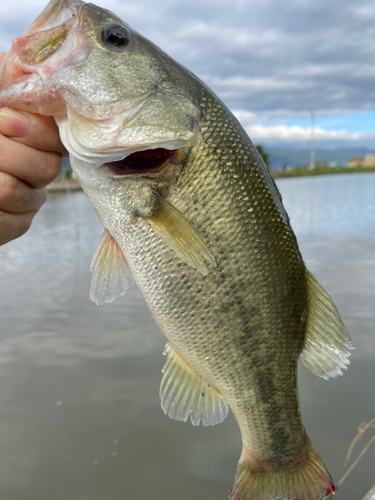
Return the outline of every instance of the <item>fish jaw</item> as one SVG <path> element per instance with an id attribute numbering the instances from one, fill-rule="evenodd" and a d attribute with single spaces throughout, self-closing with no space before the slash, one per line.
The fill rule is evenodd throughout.
<path id="1" fill-rule="evenodd" d="M 65 106 L 57 89 L 50 78 L 54 72 L 65 65 L 74 64 L 86 57 L 88 52 L 88 43 L 82 32 L 76 29 L 79 24 L 79 10 L 82 4 L 79 0 L 52 0 L 42 13 L 22 35 L 13 41 L 11 50 L 5 55 L 0 64 L 0 106 L 9 106 L 18 109 L 50 116 L 59 113 L 64 112 Z"/>
<path id="2" fill-rule="evenodd" d="M 12 48 L 20 60 L 22 62 L 28 66 L 33 66 L 42 62 L 53 54 L 62 44 L 65 40 L 68 34 L 75 24 L 74 18 L 70 18 L 69 20 L 52 28 L 25 35 L 14 40 L 12 44 Z"/>
<path id="3" fill-rule="evenodd" d="M 24 33 L 23 36 L 52 28 L 64 22 L 77 15 L 79 8 L 85 3 L 80 0 L 50 0 L 46 7 L 30 26 Z"/>

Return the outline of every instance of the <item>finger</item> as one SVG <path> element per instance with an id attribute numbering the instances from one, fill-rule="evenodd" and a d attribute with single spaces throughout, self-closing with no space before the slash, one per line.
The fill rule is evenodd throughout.
<path id="1" fill-rule="evenodd" d="M 21 236 L 27 232 L 31 225 L 33 218 L 36 213 L 35 211 L 18 214 L 11 214 L 0 210 L 0 245 L 2 245 Z"/>
<path id="2" fill-rule="evenodd" d="M 18 137 L 22 138 L 26 136 L 29 132 L 31 121 L 28 114 L 24 114 L 9 108 L 0 108 L 0 133 L 8 137 Z"/>
<path id="3" fill-rule="evenodd" d="M 68 154 L 61 142 L 57 125 L 52 117 L 43 116 L 35 114 L 18 111 L 8 108 L 2 108 L 0 111 L 0 133 L 13 138 L 18 142 L 28 145 L 42 151 L 57 152 L 63 155 L 67 156 Z"/>
<path id="4" fill-rule="evenodd" d="M 6 54 L 6 52 L 0 52 L 0 62 Z"/>
<path id="5" fill-rule="evenodd" d="M 46 188 L 40 188 L 38 189 L 32 188 L 27 184 L 13 176 L 0 171 L 0 210 L 12 213 L 21 213 L 39 210 L 45 201 L 47 196 Z"/>
<path id="6" fill-rule="evenodd" d="M 33 187 L 38 188 L 46 186 L 56 178 L 62 165 L 62 159 L 61 155 L 57 153 L 40 151 L 31 147 L 26 146 L 4 136 L 0 135 L 0 170 L 20 179 L 29 184 Z"/>

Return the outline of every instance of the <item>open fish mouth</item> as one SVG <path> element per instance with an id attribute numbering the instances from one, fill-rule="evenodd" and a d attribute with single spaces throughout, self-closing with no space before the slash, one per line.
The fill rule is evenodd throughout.
<path id="1" fill-rule="evenodd" d="M 106 164 L 116 175 L 139 175 L 156 172 L 162 168 L 171 158 L 175 152 L 175 150 L 170 150 L 162 148 L 157 148 L 155 149 L 138 151 L 129 155 L 120 161 L 111 162 Z"/>

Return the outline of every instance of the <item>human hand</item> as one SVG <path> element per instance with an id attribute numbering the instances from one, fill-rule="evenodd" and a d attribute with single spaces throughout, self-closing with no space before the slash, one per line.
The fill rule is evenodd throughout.
<path id="1" fill-rule="evenodd" d="M 60 140 L 58 130 L 53 118 L 2 108 L 0 112 L 0 246 L 24 234 L 29 228 L 34 217 L 46 199 L 46 186 L 58 175 L 62 162 L 62 155 L 68 155 Z M 0 53 L 0 60 L 4 55 Z"/>

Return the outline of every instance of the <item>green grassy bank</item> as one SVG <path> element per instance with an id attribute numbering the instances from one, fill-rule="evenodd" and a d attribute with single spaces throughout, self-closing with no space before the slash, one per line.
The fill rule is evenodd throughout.
<path id="1" fill-rule="evenodd" d="M 310 176 L 315 175 L 335 174 L 346 173 L 354 173 L 371 172 L 375 172 L 375 167 L 320 167 L 313 169 L 308 169 L 305 167 L 298 167 L 288 171 L 270 171 L 274 178 L 285 177 Z"/>

